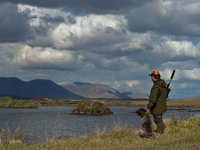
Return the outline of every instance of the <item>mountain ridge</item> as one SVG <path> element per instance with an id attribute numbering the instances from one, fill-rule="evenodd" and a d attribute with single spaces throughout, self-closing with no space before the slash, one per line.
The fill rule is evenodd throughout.
<path id="1" fill-rule="evenodd" d="M 141 99 L 148 99 L 149 98 L 147 94 L 143 94 L 138 92 L 124 92 L 121 94 L 123 94 L 131 98 L 136 99 L 136 98 Z"/>
<path id="2" fill-rule="evenodd" d="M 53 81 L 45 79 L 36 79 L 28 81 L 24 81 L 18 78 L 14 77 L 0 77 L 0 95 L 1 97 L 10 96 L 14 98 L 23 99 L 31 99 L 41 97 L 53 98 L 62 99 L 69 98 L 74 99 L 101 98 L 112 98 L 135 99 L 139 98 L 140 99 L 145 98 L 146 95 L 141 93 L 131 92 L 125 92 L 121 93 L 108 85 L 100 83 L 91 83 L 79 82 L 75 82 L 60 84 L 54 83 Z"/>
<path id="3" fill-rule="evenodd" d="M 99 83 L 93 83 L 75 82 L 70 82 L 72 83 L 67 83 L 61 84 L 59 85 L 77 94 L 87 98 L 127 98 L 131 98 L 121 93 L 115 89 L 105 84 Z"/>
<path id="4" fill-rule="evenodd" d="M 10 96 L 14 98 L 26 98 L 28 99 L 40 97 L 59 98 L 84 98 L 72 92 L 67 90 L 53 82 L 53 81 L 45 79 L 37 79 L 25 82 L 15 77 L 5 78 L 7 77 L 0 77 L 0 96 Z"/>

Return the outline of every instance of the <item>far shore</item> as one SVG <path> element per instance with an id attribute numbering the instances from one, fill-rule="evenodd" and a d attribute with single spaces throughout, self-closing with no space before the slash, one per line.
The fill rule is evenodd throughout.
<path id="1" fill-rule="evenodd" d="M 28 101 L 35 103 L 36 103 L 40 106 L 75 106 L 79 103 L 83 102 L 87 102 L 90 103 L 95 101 L 97 102 L 101 102 L 108 106 L 145 106 L 148 104 L 148 100 L 144 99 L 133 99 L 129 100 L 125 99 L 88 99 L 57 99 L 42 98 L 38 98 L 29 100 Z M 184 109 L 184 107 L 200 107 L 200 99 L 178 99 L 174 100 L 167 100 L 167 106 L 170 107 L 174 107 L 178 109 Z"/>
<path id="2" fill-rule="evenodd" d="M 34 99 L 20 100 L 14 99 L 11 97 L 1 97 L 0 100 L 0 107 L 3 108 L 36 108 L 39 106 L 78 106 L 76 105 L 83 102 L 86 103 L 100 102 L 108 106 L 137 106 L 146 107 L 148 103 L 148 99 L 54 99 L 43 97 L 36 98 Z M 174 100 L 167 100 L 167 104 L 168 110 L 182 110 L 186 108 L 184 107 L 200 107 L 200 99 L 176 99 Z"/>

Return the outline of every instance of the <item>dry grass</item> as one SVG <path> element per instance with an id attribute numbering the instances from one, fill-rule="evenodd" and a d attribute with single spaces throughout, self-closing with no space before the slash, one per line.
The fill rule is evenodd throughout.
<path id="1" fill-rule="evenodd" d="M 152 139 L 153 138 L 147 139 L 139 138 L 137 129 L 133 129 L 119 123 L 116 124 L 113 128 L 113 132 L 108 134 L 105 130 L 99 131 L 94 133 L 94 135 L 89 135 L 77 138 L 72 138 L 56 140 L 51 140 L 45 143 L 40 144 L 26 145 L 22 143 L 10 143 L 5 146 L 0 146 L 0 150 L 11 149 L 30 150 L 135 150 L 133 149 L 158 150 L 199 150 L 200 148 L 200 136 L 199 132 L 200 128 L 200 115 L 186 119 L 180 118 L 175 117 L 171 119 L 165 119 L 164 122 L 166 126 L 164 135 L 158 135 L 157 134 L 158 138 Z"/>
<path id="2" fill-rule="evenodd" d="M 31 135 L 31 134 L 30 130 L 25 128 L 26 129 L 21 129 L 20 126 L 17 127 L 14 132 L 10 131 L 10 129 L 8 125 L 6 124 L 1 128 L 0 139 L 0 144 L 2 145 L 6 145 L 12 143 L 28 143 L 28 140 Z"/>
<path id="3" fill-rule="evenodd" d="M 182 99 L 178 100 L 175 100 L 167 101 L 167 105 L 169 106 L 182 107 L 200 107 L 200 99 Z"/>

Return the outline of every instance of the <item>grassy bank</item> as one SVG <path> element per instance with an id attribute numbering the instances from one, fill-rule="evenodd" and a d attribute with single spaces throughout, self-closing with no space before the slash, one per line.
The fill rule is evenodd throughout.
<path id="1" fill-rule="evenodd" d="M 1 97 L 0 100 L 0 107 L 5 108 L 37 108 L 38 104 L 36 103 L 35 103 L 28 101 L 24 100 L 20 100 L 14 99 L 10 97 Z"/>
<path id="2" fill-rule="evenodd" d="M 138 134 L 138 130 L 129 128 L 125 125 L 117 124 L 113 127 L 113 132 L 108 134 L 107 134 L 105 130 L 99 132 L 97 131 L 92 135 L 76 138 L 71 138 L 55 140 L 51 140 L 45 143 L 39 144 L 26 145 L 19 141 L 6 143 L 0 143 L 0 150 L 11 150 L 15 149 L 26 150 L 121 150 L 146 149 L 150 150 L 153 149 L 166 150 L 170 149 L 181 150 L 196 150 L 200 149 L 200 133 L 199 135 L 200 127 L 200 115 L 198 115 L 193 117 L 185 119 L 179 118 L 165 119 L 164 122 L 166 126 L 164 135 L 156 135 L 159 137 L 155 139 L 144 139 L 140 138 Z"/>
<path id="3" fill-rule="evenodd" d="M 167 101 L 167 106 L 182 107 L 200 107 L 200 99 L 178 99 L 180 100 L 175 100 Z"/>
<path id="4" fill-rule="evenodd" d="M 167 100 L 167 106 L 170 107 L 200 107 L 200 99 L 180 99 L 176 100 Z M 125 106 L 147 106 L 148 102 L 149 101 L 141 101 L 137 100 L 133 101 L 119 100 L 105 100 L 101 102 L 105 103 L 107 105 L 112 105 L 116 106 L 114 105 Z"/>

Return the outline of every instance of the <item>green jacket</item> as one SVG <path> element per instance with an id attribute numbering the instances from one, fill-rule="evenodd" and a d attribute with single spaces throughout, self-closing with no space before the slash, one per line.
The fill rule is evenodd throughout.
<path id="1" fill-rule="evenodd" d="M 149 101 L 147 107 L 147 109 L 150 109 L 151 113 L 154 115 L 162 114 L 167 111 L 166 98 L 166 84 L 164 80 L 161 79 L 156 81 L 155 80 L 154 84 L 151 89 L 150 94 Z"/>

